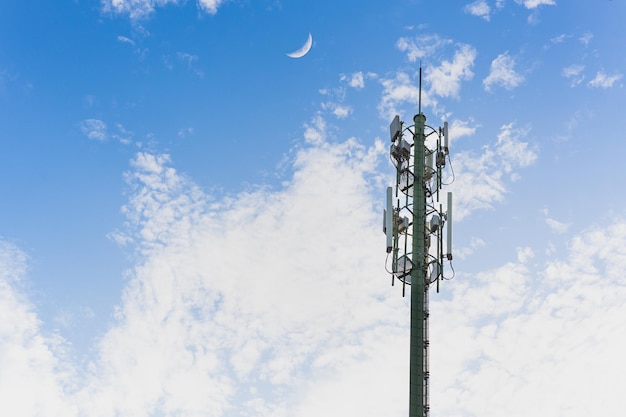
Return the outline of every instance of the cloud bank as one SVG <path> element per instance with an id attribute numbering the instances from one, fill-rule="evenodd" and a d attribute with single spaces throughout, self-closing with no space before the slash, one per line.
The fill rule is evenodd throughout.
<path id="1" fill-rule="evenodd" d="M 367 148 L 352 139 L 335 145 L 322 141 L 299 151 L 293 161 L 295 174 L 280 190 L 256 189 L 231 196 L 209 196 L 188 178 L 176 171 L 166 154 L 137 153 L 126 178 L 132 191 L 124 210 L 128 220 L 127 241 L 133 242 L 138 260 L 115 314 L 115 322 L 95 346 L 98 358 L 81 366 L 66 355 L 61 337 L 42 334 L 36 313 L 20 287 L 26 273 L 26 255 L 4 241 L 0 248 L 0 309 L 11 320 L 2 320 L 0 358 L 3 365 L 0 408 L 4 415 L 35 416 L 295 416 L 333 415 L 354 410 L 365 416 L 406 415 L 408 373 L 408 299 L 403 299 L 383 271 L 383 239 L 379 229 L 379 211 L 373 205 L 381 143 Z M 575 235 L 566 256 L 535 265 L 532 248 L 519 248 L 516 259 L 471 275 L 463 272 L 431 298 L 432 406 L 442 415 L 526 416 L 526 396 L 533 396 L 538 414 L 585 416 L 594 409 L 604 413 L 626 405 L 619 394 L 620 357 L 626 347 L 626 333 L 620 322 L 626 311 L 622 301 L 626 294 L 621 272 L 626 267 L 626 223 L 620 221 Z M 493 200 L 504 191 L 503 176 L 532 163 L 537 155 L 522 140 L 527 132 L 505 124 L 493 147 L 484 149 L 483 166 L 487 160 L 500 175 L 473 186 L 462 182 L 471 174 L 457 167 L 459 186 L 475 189 L 465 200 L 491 194 Z M 583 367 L 589 383 L 581 385 L 576 377 Z M 494 186 L 496 195 L 483 192 L 485 186 Z M 462 154 L 457 157 L 457 166 L 466 166 Z M 466 213 L 480 205 L 465 203 Z"/>
<path id="2" fill-rule="evenodd" d="M 21 285 L 27 272 L 25 254 L 3 241 L 0 251 L 0 309 L 4 312 L 0 343 L 2 414 L 17 416 L 239 416 L 312 416 L 354 412 L 364 416 L 406 415 L 408 372 L 408 298 L 403 299 L 384 271 L 384 241 L 380 230 L 379 179 L 384 146 L 377 142 L 368 147 L 353 139 L 329 144 L 321 121 L 312 124 L 318 135 L 293 156 L 293 174 L 278 190 L 263 187 L 227 196 L 207 194 L 189 178 L 177 171 L 167 154 L 137 153 L 126 176 L 130 193 L 124 212 L 129 224 L 119 233 L 136 253 L 137 262 L 131 272 L 111 326 L 93 347 L 97 355 L 89 363 L 80 364 L 66 354 L 65 343 L 58 335 L 45 335 Z M 539 265 L 532 262 L 539 248 L 518 248 L 511 261 L 497 262 L 479 273 L 462 272 L 438 294 L 431 297 L 432 395 L 433 408 L 443 415 L 523 416 L 528 395 L 536 399 L 533 407 L 538 414 L 584 416 L 595 410 L 606 414 L 625 405 L 616 382 L 624 371 L 619 358 L 626 346 L 626 334 L 620 322 L 625 313 L 622 274 L 626 264 L 626 223 L 618 221 L 611 225 L 582 232 L 570 239 L 568 254 Z M 503 198 L 516 171 L 533 163 L 538 156 L 526 139 L 529 132 L 507 123 L 496 139 L 479 154 L 454 154 L 458 218 L 467 217 L 474 210 L 490 207 Z M 585 369 L 587 385 L 578 383 L 580 369 Z M 15 381 L 24 381 L 29 391 L 20 390 Z M 489 243 L 476 240 L 474 250 Z"/>

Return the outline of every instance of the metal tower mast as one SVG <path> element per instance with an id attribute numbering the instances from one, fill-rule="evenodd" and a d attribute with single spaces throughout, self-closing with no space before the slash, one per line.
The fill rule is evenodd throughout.
<path id="1" fill-rule="evenodd" d="M 451 218 L 452 214 L 452 194 L 448 191 L 445 213 L 440 198 L 443 171 L 449 154 L 447 121 L 438 131 L 426 125 L 426 118 L 421 109 L 421 71 L 420 67 L 420 99 L 418 113 L 413 117 L 414 125 L 405 128 L 397 115 L 390 125 L 391 144 L 390 157 L 397 171 L 394 197 L 393 187 L 388 187 L 386 209 L 384 215 L 384 230 L 387 240 L 387 252 L 392 260 L 392 286 L 395 279 L 401 280 L 404 297 L 406 284 L 411 286 L 410 324 L 409 417 L 427 417 L 429 412 L 429 376 L 428 353 L 429 342 L 428 329 L 429 312 L 428 307 L 428 291 L 433 283 L 439 292 L 439 281 L 452 278 L 444 276 L 444 260 L 451 262 L 452 258 L 451 244 L 452 240 Z M 402 138 L 406 129 L 412 134 L 412 144 Z M 444 223 L 447 227 L 446 239 L 447 249 L 444 254 Z M 436 242 L 431 247 L 431 238 Z M 429 138 L 434 133 L 436 138 Z"/>
<path id="2" fill-rule="evenodd" d="M 424 129 L 426 118 L 420 111 L 414 118 L 415 127 L 414 136 L 414 172 L 415 178 L 414 185 L 413 206 L 414 212 L 412 246 L 412 262 L 414 266 L 411 270 L 410 344 L 409 417 L 427 416 L 428 411 L 428 336 L 427 332 L 428 316 L 426 269 L 425 231 L 426 211 L 426 188 L 424 184 L 425 157 L 424 146 L 425 140 Z"/>

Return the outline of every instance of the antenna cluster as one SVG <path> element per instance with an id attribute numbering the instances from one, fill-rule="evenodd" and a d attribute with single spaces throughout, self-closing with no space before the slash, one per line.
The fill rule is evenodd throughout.
<path id="1" fill-rule="evenodd" d="M 414 124 L 405 128 L 399 116 L 395 116 L 390 125 L 390 158 L 396 170 L 395 187 L 387 187 L 383 226 L 386 239 L 387 264 L 391 257 L 391 270 L 385 267 L 392 277 L 392 286 L 397 278 L 402 284 L 402 294 L 405 295 L 406 286 L 410 285 L 410 305 L 411 331 L 409 385 L 409 417 L 427 417 L 430 409 L 429 402 L 429 288 L 435 283 L 438 292 L 441 280 L 453 278 L 452 260 L 452 193 L 448 192 L 444 199 L 441 189 L 445 184 L 443 180 L 446 167 L 450 165 L 448 123 L 437 129 L 426 125 L 426 117 L 421 111 L 421 92 L 422 70 L 420 66 L 419 111 L 413 118 Z M 443 272 L 446 260 L 452 273 L 449 277 Z M 454 174 L 450 167 L 453 181 Z"/>
<path id="2" fill-rule="evenodd" d="M 445 170 L 450 160 L 449 153 L 449 144 L 448 123 L 444 122 L 443 126 L 436 129 L 423 123 L 421 133 L 416 125 L 405 127 L 397 114 L 390 124 L 390 159 L 396 169 L 396 184 L 387 188 L 383 230 L 386 235 L 386 251 L 391 259 L 391 270 L 387 265 L 387 270 L 392 276 L 392 286 L 397 278 L 402 284 L 404 297 L 406 285 L 411 285 L 412 270 L 417 266 L 415 261 L 420 255 L 415 253 L 414 236 L 416 229 L 413 225 L 417 217 L 421 217 L 424 222 L 423 233 L 423 252 L 425 270 L 419 275 L 425 277 L 425 287 L 435 284 L 438 292 L 440 280 L 453 278 L 452 259 L 452 193 L 448 191 L 444 199 L 442 188 L 447 185 L 444 181 Z M 450 264 L 451 276 L 444 275 L 444 264 L 447 260 Z M 425 116 L 420 113 L 415 116 L 425 123 Z M 423 146 L 423 152 L 417 152 L 416 146 Z M 420 202 L 418 196 L 425 196 L 425 201 Z M 418 154 L 424 158 L 423 162 L 418 160 Z M 423 216 L 416 216 L 421 209 Z M 406 135 L 407 130 L 411 135 Z M 421 135 L 420 140 L 415 140 Z"/>

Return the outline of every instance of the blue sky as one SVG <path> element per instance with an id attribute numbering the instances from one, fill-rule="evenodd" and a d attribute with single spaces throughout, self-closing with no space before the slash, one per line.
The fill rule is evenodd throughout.
<path id="1" fill-rule="evenodd" d="M 431 296 L 431 416 L 613 415 L 626 406 L 618 387 L 626 368 L 621 357 L 625 348 L 626 200 L 620 191 L 624 147 L 621 129 L 626 63 L 623 1 L 503 0 L 358 2 L 354 1 L 125 0 L 34 2 L 7 0 L 0 3 L 0 257 L 0 411 L 5 416 L 219 416 L 406 415 L 408 411 L 408 301 L 385 273 L 384 236 L 380 230 L 385 188 L 394 181 L 394 169 L 388 159 L 388 126 L 395 113 L 408 123 L 417 111 L 418 67 L 424 66 L 423 109 L 432 127 L 450 122 L 455 201 L 454 278 Z M 285 55 L 303 46 L 310 32 L 314 43 L 308 54 L 296 60 Z"/>

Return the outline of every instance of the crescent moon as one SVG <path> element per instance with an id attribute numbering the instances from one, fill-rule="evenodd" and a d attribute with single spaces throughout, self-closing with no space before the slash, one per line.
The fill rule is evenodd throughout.
<path id="1" fill-rule="evenodd" d="M 285 54 L 292 58 L 300 58 L 306 55 L 310 50 L 312 46 L 312 36 L 310 32 L 306 41 L 302 47 L 297 50 L 290 53 Z"/>

